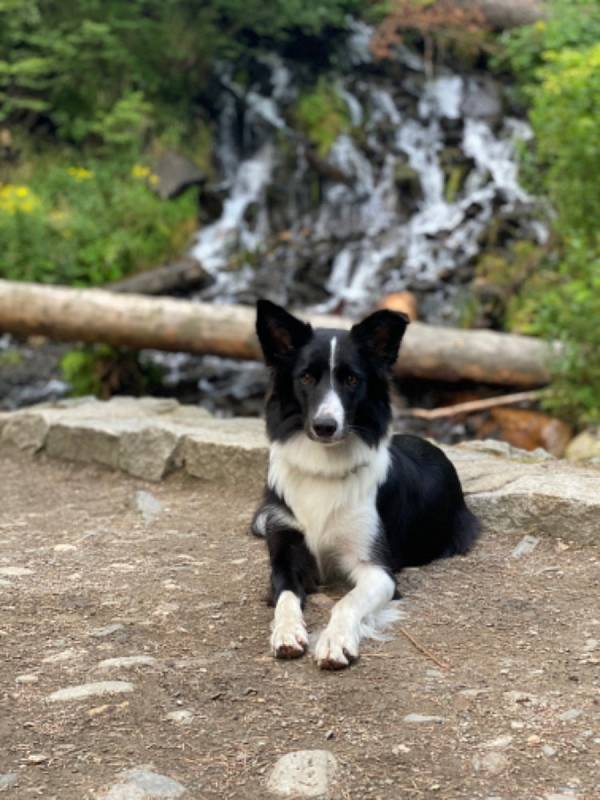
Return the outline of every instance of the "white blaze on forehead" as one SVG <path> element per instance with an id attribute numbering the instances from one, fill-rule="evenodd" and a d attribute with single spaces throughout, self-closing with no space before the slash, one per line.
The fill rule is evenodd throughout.
<path id="1" fill-rule="evenodd" d="M 330 384 L 333 389 L 334 382 L 334 373 L 336 362 L 335 362 L 337 342 L 337 337 L 332 337 L 330 344 Z"/>

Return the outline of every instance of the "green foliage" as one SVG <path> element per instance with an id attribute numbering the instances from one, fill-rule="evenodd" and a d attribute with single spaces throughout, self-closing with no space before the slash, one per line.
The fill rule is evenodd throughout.
<path id="1" fill-rule="evenodd" d="M 184 245 L 196 222 L 196 202 L 193 193 L 187 193 L 173 201 L 163 201 L 152 191 L 151 184 L 155 179 L 146 166 L 104 161 L 91 162 L 87 168 L 41 161 L 26 184 L 6 184 L 0 187 L 0 277 L 7 279 L 69 284 L 81 286 L 97 285 L 116 280 L 127 274 L 158 263 L 179 250 Z"/>
<path id="2" fill-rule="evenodd" d="M 523 93 L 530 101 L 530 118 L 536 137 L 536 152 L 527 156 L 527 172 L 536 188 L 546 194 L 555 212 L 549 221 L 556 244 L 553 255 L 545 261 L 527 283 L 521 296 L 512 301 L 511 320 L 526 331 L 561 340 L 564 345 L 563 355 L 555 362 L 553 388 L 548 404 L 553 410 L 579 423 L 600 422 L 600 329 L 597 324 L 600 311 L 600 191 L 600 137 L 598 133 L 598 111 L 600 104 L 600 6 L 595 2 L 554 0 L 548 21 L 505 36 L 506 60 L 512 65 L 523 84 Z"/>
<path id="3" fill-rule="evenodd" d="M 350 120 L 349 111 L 345 102 L 336 91 L 334 86 L 324 78 L 320 78 L 315 86 L 301 95 L 294 110 L 295 122 L 315 147 L 321 157 L 326 157 L 337 136 L 350 129 Z"/>
<path id="4" fill-rule="evenodd" d="M 124 393 L 137 396 L 143 393 L 154 384 L 158 384 L 160 377 L 155 367 L 142 365 L 138 353 L 122 348 L 117 348 L 107 345 L 101 344 L 80 346 L 67 352 L 61 359 L 61 370 L 64 378 L 71 386 L 71 394 L 78 396 L 93 395 L 107 399 L 115 394 Z"/>

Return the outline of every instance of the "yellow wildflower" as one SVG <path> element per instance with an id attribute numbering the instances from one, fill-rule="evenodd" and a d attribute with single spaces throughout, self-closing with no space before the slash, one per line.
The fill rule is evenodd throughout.
<path id="1" fill-rule="evenodd" d="M 150 176 L 151 172 L 148 166 L 138 164 L 134 164 L 131 170 L 132 176 L 137 179 L 144 180 Z"/>
<path id="2" fill-rule="evenodd" d="M 37 210 L 40 205 L 40 199 L 27 187 L 22 185 L 6 184 L 0 186 L 0 213 L 12 215 L 19 212 L 24 213 L 32 213 Z"/>
<path id="3" fill-rule="evenodd" d="M 92 171 L 86 168 L 82 167 L 72 166 L 67 169 L 68 174 L 72 176 L 75 180 L 80 182 L 92 179 L 94 175 Z"/>

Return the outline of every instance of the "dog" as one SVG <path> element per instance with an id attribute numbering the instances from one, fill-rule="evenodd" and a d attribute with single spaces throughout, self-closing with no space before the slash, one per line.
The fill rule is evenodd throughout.
<path id="1" fill-rule="evenodd" d="M 316 329 L 268 300 L 257 301 L 256 331 L 271 377 L 266 400 L 266 429 L 270 444 L 267 484 L 262 501 L 253 518 L 250 531 L 266 539 L 271 565 L 271 599 L 275 609 L 271 639 L 272 652 L 276 658 L 298 658 L 309 648 L 303 612 L 306 597 L 331 573 L 341 576 L 354 587 L 333 607 L 328 624 L 317 639 L 314 656 L 322 669 L 343 669 L 358 658 L 360 640 L 398 596 L 394 574 L 405 567 L 423 565 L 435 559 L 467 553 L 479 534 L 479 521 L 466 505 L 460 482 L 453 465 L 438 447 L 414 435 L 391 435 L 390 376 L 409 319 L 403 314 L 385 310 L 376 311 L 349 330 Z"/>

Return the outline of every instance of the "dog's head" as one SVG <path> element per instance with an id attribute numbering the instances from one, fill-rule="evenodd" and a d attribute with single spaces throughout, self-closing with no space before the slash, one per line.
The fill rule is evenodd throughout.
<path id="1" fill-rule="evenodd" d="M 390 415 L 387 378 L 397 357 L 401 340 L 409 320 L 404 314 L 383 310 L 375 312 L 349 330 L 315 329 L 278 306 L 266 300 L 259 300 L 257 306 L 256 330 L 266 362 L 274 371 L 273 387 L 267 405 L 267 424 L 271 437 L 282 439 L 303 430 L 309 438 L 325 445 L 335 445 L 345 441 L 350 434 L 356 434 L 370 445 L 376 444 L 388 427 Z"/>

